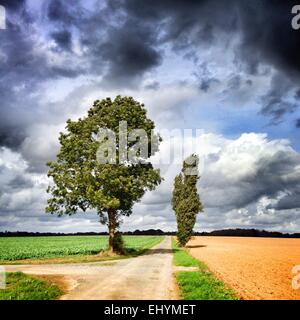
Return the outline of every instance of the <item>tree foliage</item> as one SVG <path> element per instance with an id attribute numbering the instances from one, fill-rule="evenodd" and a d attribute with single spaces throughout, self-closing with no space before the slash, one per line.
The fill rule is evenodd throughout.
<path id="1" fill-rule="evenodd" d="M 121 241 L 114 241 L 115 233 L 119 226 L 122 216 L 129 216 L 132 212 L 133 204 L 141 199 L 147 190 L 153 190 L 161 181 L 160 173 L 147 159 L 157 151 L 161 138 L 152 132 L 155 127 L 154 122 L 148 118 L 145 107 L 131 97 L 125 97 L 117 96 L 114 101 L 109 98 L 95 101 L 92 108 L 88 112 L 87 116 L 76 121 L 67 120 L 66 132 L 60 134 L 59 142 L 61 147 L 56 160 L 48 163 L 49 168 L 48 175 L 55 183 L 47 189 L 51 195 L 46 208 L 46 212 L 62 215 L 72 215 L 81 210 L 85 212 L 89 209 L 95 209 L 100 217 L 100 221 L 108 225 L 109 229 L 109 245 L 111 252 L 120 250 L 114 244 Z M 128 133 L 135 129 L 143 129 L 147 133 L 148 141 L 148 152 L 145 161 L 135 163 L 123 162 L 119 160 L 119 143 L 121 138 L 116 133 L 116 145 L 115 164 L 97 162 L 97 151 L 103 142 L 96 138 L 99 130 L 104 128 L 118 133 L 120 121 L 126 121 Z M 128 142 L 128 147 L 134 147 L 134 141 Z M 151 132 L 152 134 L 152 149 L 151 146 Z"/>
<path id="2" fill-rule="evenodd" d="M 203 206 L 200 200 L 200 197 L 197 190 L 197 182 L 200 178 L 198 174 L 198 165 L 199 159 L 197 155 L 192 154 L 191 156 L 186 159 L 183 163 L 183 167 L 181 173 L 175 177 L 172 201 L 172 205 L 175 212 L 177 223 L 177 237 L 179 245 L 182 246 L 186 245 L 193 233 L 193 228 L 195 224 L 196 220 L 196 216 L 198 213 L 203 211 Z"/>

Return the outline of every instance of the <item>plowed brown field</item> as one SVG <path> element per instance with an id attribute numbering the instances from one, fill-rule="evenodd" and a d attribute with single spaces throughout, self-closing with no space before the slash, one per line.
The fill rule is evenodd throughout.
<path id="1" fill-rule="evenodd" d="M 194 237 L 187 245 L 192 256 L 206 263 L 210 269 L 214 273 L 227 284 L 234 289 L 241 299 L 295 299 L 300 300 L 300 289 L 292 289 L 292 279 L 296 276 L 292 272 L 292 268 L 296 265 L 300 265 L 300 239 L 259 238 L 243 237 Z"/>

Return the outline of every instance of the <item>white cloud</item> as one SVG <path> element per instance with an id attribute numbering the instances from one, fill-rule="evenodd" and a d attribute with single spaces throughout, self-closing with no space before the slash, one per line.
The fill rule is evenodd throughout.
<path id="1" fill-rule="evenodd" d="M 22 157 L 21 155 L 6 148 L 0 148 L 0 176 L 2 183 L 0 187 L 0 212 L 2 213 L 5 211 L 11 212 L 12 216 L 14 212 L 23 211 L 38 211 L 42 210 L 43 201 L 45 201 L 45 190 L 49 182 L 48 178 L 43 174 L 35 174 L 27 172 L 29 167 L 26 161 Z"/>
<path id="2" fill-rule="evenodd" d="M 276 207 L 287 197 L 297 194 L 300 184 L 300 155 L 292 148 L 287 140 L 269 140 L 265 134 L 247 133 L 236 139 L 228 139 L 222 136 L 209 133 L 201 133 L 198 137 L 190 138 L 194 144 L 194 150 L 201 158 L 199 190 L 206 211 L 198 216 L 197 230 L 206 230 L 235 227 L 252 227 L 286 231 L 296 231 L 300 226 L 300 220 L 296 203 L 288 209 L 281 210 Z M 2 229 L 21 230 L 22 220 L 26 217 L 27 224 L 31 218 L 35 231 L 39 228 L 52 231 L 59 230 L 69 231 L 80 230 L 80 226 L 85 231 L 100 230 L 100 226 L 96 215 L 91 214 L 78 216 L 70 218 L 56 219 L 52 216 L 47 216 L 43 213 L 46 200 L 46 188 L 49 182 L 44 174 L 33 174 L 28 171 L 28 164 L 21 155 L 6 148 L 2 148 L 0 154 L 1 180 L 6 182 L 1 188 L 0 201 L 0 207 L 2 218 L 7 217 L 6 223 L 1 226 Z M 170 204 L 174 177 L 181 169 L 181 161 L 176 164 L 160 165 L 165 181 L 154 191 L 146 193 L 141 202 L 135 205 L 133 216 L 124 219 L 123 230 L 129 230 L 151 228 L 158 228 L 166 230 L 174 230 L 176 226 L 174 214 Z M 168 141 L 164 140 L 160 152 L 162 156 L 169 151 Z M 47 152 L 47 146 L 44 151 L 39 149 L 34 151 L 39 155 Z M 180 148 L 180 143 L 174 143 L 175 148 Z"/>
<path id="3" fill-rule="evenodd" d="M 299 169 L 300 155 L 292 148 L 287 140 L 269 140 L 266 134 L 249 133 L 241 135 L 238 139 L 227 139 L 223 136 L 211 134 L 201 134 L 196 141 L 194 151 L 201 156 L 201 178 L 199 182 L 199 190 L 206 212 L 199 214 L 197 230 L 237 227 L 254 227 L 296 231 L 295 226 L 291 229 L 291 223 L 300 227 L 300 219 L 297 213 L 297 203 L 287 211 L 283 212 L 269 207 L 275 205 L 287 196 L 297 193 L 300 183 L 300 173 Z M 173 164 L 167 167 L 162 166 L 165 179 L 162 185 L 158 187 L 156 191 L 146 194 L 142 201 L 145 206 L 150 206 L 154 217 L 156 208 L 150 204 L 160 203 L 159 212 L 165 203 L 164 211 L 166 219 L 170 220 L 173 214 L 169 205 L 175 175 L 180 171 L 181 166 Z M 162 145 L 161 152 L 167 152 L 166 143 Z"/>
<path id="4" fill-rule="evenodd" d="M 46 163 L 51 160 L 55 159 L 59 149 L 59 132 L 64 130 L 64 125 L 39 124 L 35 124 L 29 129 L 28 136 L 23 142 L 21 148 L 21 152 L 23 157 L 29 161 L 29 164 L 32 170 L 40 172 L 45 171 Z"/>

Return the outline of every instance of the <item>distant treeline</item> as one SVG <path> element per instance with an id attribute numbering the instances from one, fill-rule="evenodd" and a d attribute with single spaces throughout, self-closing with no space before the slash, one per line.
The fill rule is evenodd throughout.
<path id="1" fill-rule="evenodd" d="M 210 232 L 195 233 L 198 235 L 205 236 L 226 236 L 247 237 L 263 237 L 282 238 L 300 238 L 300 233 L 295 233 L 291 234 L 278 232 L 274 232 L 270 231 L 253 229 L 227 229 L 223 230 L 218 230 Z"/>
<path id="2" fill-rule="evenodd" d="M 38 232 L 22 232 L 18 231 L 14 232 L 6 231 L 4 232 L 0 232 L 0 237 L 24 237 L 29 236 L 27 237 L 42 236 L 89 236 L 104 235 L 108 235 L 108 233 L 106 232 L 88 232 L 66 233 L 58 233 L 48 232 L 44 233 Z M 138 230 L 132 231 L 122 232 L 122 234 L 127 235 L 174 235 L 177 233 L 175 232 L 165 232 L 161 230 L 158 230 L 151 229 L 147 230 L 141 230 L 143 231 Z"/>
<path id="3" fill-rule="evenodd" d="M 261 237 L 284 238 L 300 238 L 300 233 L 296 233 L 292 234 L 277 232 L 253 229 L 228 229 L 224 230 L 218 230 L 210 232 L 195 232 L 194 235 L 201 236 L 225 236 L 248 237 Z M 24 232 L 12 232 L 6 231 L 4 232 L 0 232 L 0 237 L 10 237 L 43 236 L 74 236 L 107 235 L 107 232 L 102 232 L 98 233 L 94 232 L 63 233 L 54 233 Z M 176 232 L 165 232 L 159 229 L 150 229 L 148 230 L 139 230 L 124 232 L 121 234 L 128 235 L 176 235 Z"/>

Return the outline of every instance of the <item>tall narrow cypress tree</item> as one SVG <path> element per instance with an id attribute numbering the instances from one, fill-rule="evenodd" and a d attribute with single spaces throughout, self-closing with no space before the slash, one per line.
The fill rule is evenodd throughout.
<path id="1" fill-rule="evenodd" d="M 178 242 L 180 246 L 185 246 L 191 237 L 193 233 L 193 229 L 196 221 L 196 216 L 198 213 L 203 211 L 203 206 L 200 200 L 200 197 L 197 190 L 197 182 L 200 177 L 198 174 L 198 168 L 199 158 L 196 154 L 191 154 L 183 163 L 183 167 L 181 173 L 175 177 L 172 201 L 172 205 L 175 212 L 177 223 L 177 236 Z"/>

